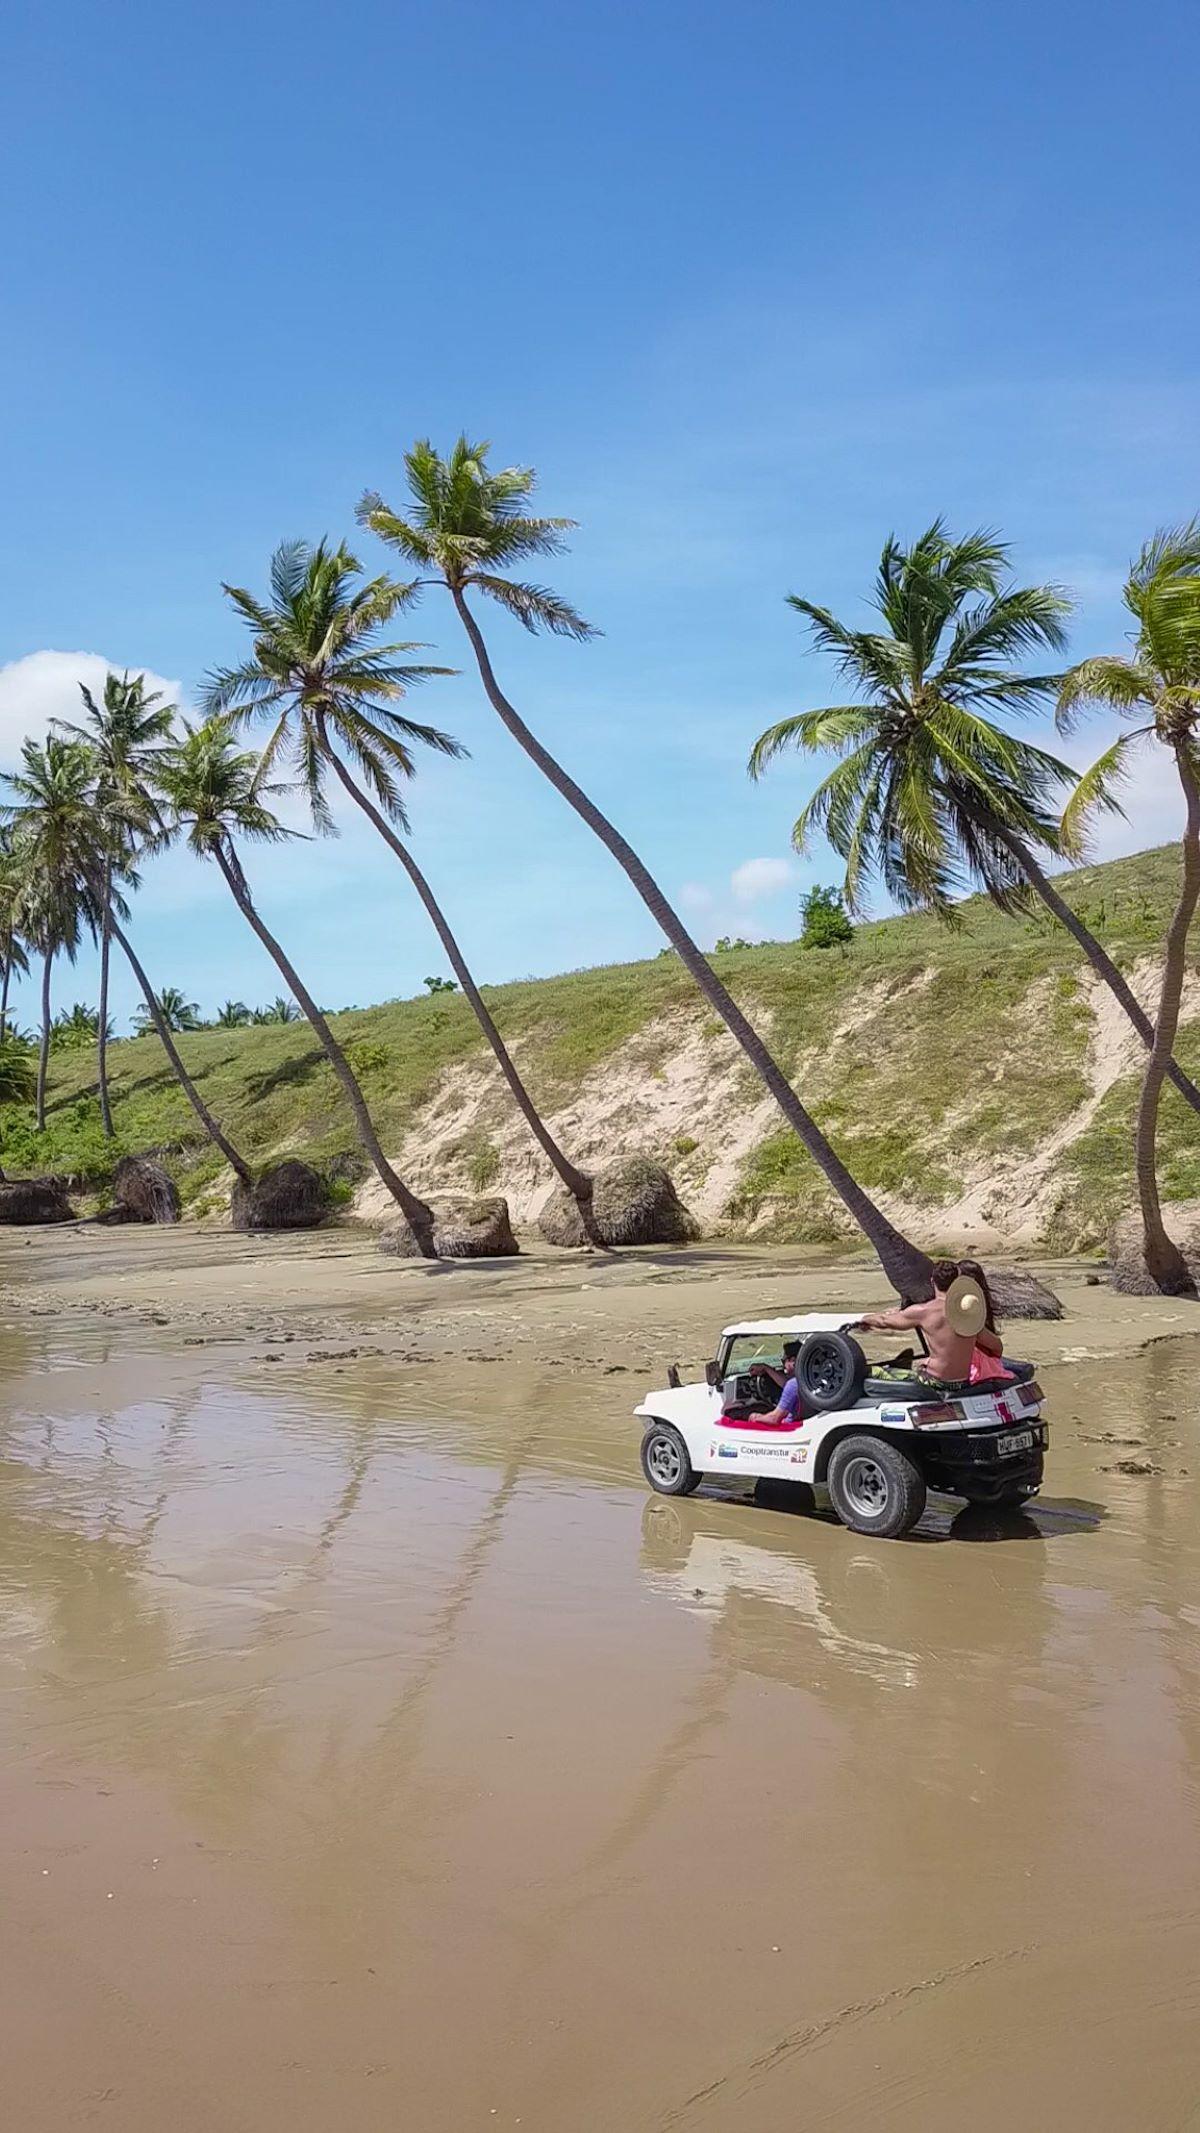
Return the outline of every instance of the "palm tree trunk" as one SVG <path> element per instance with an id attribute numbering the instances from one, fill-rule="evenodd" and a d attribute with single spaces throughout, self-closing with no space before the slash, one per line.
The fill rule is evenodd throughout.
<path id="1" fill-rule="evenodd" d="M 103 1132 L 108 1139 L 114 1136 L 107 1077 L 107 1039 L 109 976 L 111 933 L 111 863 L 106 862 L 104 873 L 99 988 L 98 1048 L 97 1052 L 98 1090 Z"/>
<path id="2" fill-rule="evenodd" d="M 1200 893 L 1200 786 L 1186 740 L 1174 748 L 1186 805 L 1181 893 L 1167 933 L 1162 987 L 1152 1046 L 1140 1097 L 1135 1128 L 1135 1167 L 1144 1228 L 1144 1255 L 1147 1272 L 1157 1288 L 1165 1294 L 1196 1294 L 1195 1285 L 1183 1255 L 1167 1233 L 1162 1216 L 1156 1172 L 1156 1137 L 1160 1097 L 1177 1030 L 1185 970 L 1188 933 Z"/>
<path id="3" fill-rule="evenodd" d="M 0 1045 L 7 1040 L 7 1027 L 8 1005 L 12 961 L 10 956 L 4 959 L 2 979 L 0 983 Z"/>
<path id="4" fill-rule="evenodd" d="M 1030 849 L 1017 837 L 980 811 L 973 818 L 1009 852 L 1046 906 L 1077 942 L 1096 974 L 1106 983 L 1149 1050 L 1155 1041 L 1155 1026 L 1136 998 L 1128 982 L 1096 938 L 1054 887 Z M 1200 1091 L 1168 1055 L 1165 1075 L 1194 1110 L 1200 1113 Z"/>
<path id="5" fill-rule="evenodd" d="M 387 1160 L 377 1137 L 360 1086 L 329 1025 L 282 948 L 257 912 L 241 864 L 232 848 L 221 844 L 214 847 L 216 861 L 243 915 L 278 968 L 316 1034 L 351 1106 L 362 1144 L 380 1178 L 399 1207 L 412 1230 L 422 1257 L 437 1258 L 433 1239 L 434 1216 L 431 1209 L 408 1189 Z"/>
<path id="6" fill-rule="evenodd" d="M 478 1021 L 525 1122 L 565 1186 L 577 1202 L 586 1233 L 592 1243 L 600 1243 L 593 1210 L 593 1179 L 578 1169 L 562 1151 L 541 1118 L 522 1081 L 459 948 L 451 928 L 419 866 L 387 818 L 358 785 L 330 743 L 324 720 L 318 713 L 317 726 L 323 747 L 341 784 L 366 815 L 404 867 L 436 931 L 462 989 Z"/>
<path id="7" fill-rule="evenodd" d="M 632 847 L 526 726 L 497 683 L 483 636 L 459 586 L 451 586 L 452 596 L 477 661 L 485 692 L 504 725 L 559 793 L 592 830 L 618 862 L 712 1008 L 724 1022 L 805 1147 L 877 1253 L 884 1270 L 899 1294 L 916 1300 L 931 1293 L 931 1263 L 928 1256 L 903 1236 L 864 1192 L 801 1103 L 778 1064 L 712 968 Z"/>
<path id="8" fill-rule="evenodd" d="M 48 947 L 44 957 L 42 987 L 42 1021 L 36 1096 L 36 1129 L 39 1133 L 45 1129 L 46 1101 L 46 1087 L 50 1042 L 51 974 L 54 951 Z"/>
<path id="9" fill-rule="evenodd" d="M 109 924 L 111 933 L 123 950 L 143 995 L 149 1015 L 175 1074 L 185 1095 L 208 1135 L 230 1164 L 241 1183 L 248 1188 L 253 1182 L 251 1168 L 228 1139 L 205 1103 L 184 1065 L 145 971 L 114 915 L 110 911 Z"/>

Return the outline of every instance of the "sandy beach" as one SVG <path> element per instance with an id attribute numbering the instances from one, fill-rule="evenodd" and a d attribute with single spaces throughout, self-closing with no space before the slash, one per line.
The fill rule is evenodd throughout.
<path id="1" fill-rule="evenodd" d="M 822 1257 L 795 1245 L 768 1247 L 713 1242 L 695 1247 L 564 1255 L 525 1238 L 520 1259 L 477 1263 L 400 1261 L 379 1255 L 371 1232 L 355 1226 L 278 1237 L 240 1235 L 214 1227 L 100 1229 L 72 1226 L 17 1234 L 0 1248 L 0 1307 L 20 1318 L 81 1312 L 113 1323 L 169 1326 L 184 1340 L 238 1344 L 249 1358 L 268 1360 L 273 1346 L 299 1344 L 297 1357 L 333 1363 L 378 1356 L 393 1362 L 481 1361 L 519 1367 L 556 1362 L 576 1371 L 650 1372 L 673 1360 L 700 1369 L 721 1326 L 743 1315 L 842 1306 L 882 1307 L 895 1299 L 873 1260 L 866 1255 Z M 1200 1331 L 1200 1316 L 1189 1303 L 1115 1295 L 1081 1262 L 1028 1262 L 1059 1292 L 1067 1309 L 1063 1321 L 1037 1324 L 1031 1333 L 1039 1363 L 1133 1353 L 1147 1341 Z M 338 1343 L 354 1355 L 322 1354 Z"/>
<path id="2" fill-rule="evenodd" d="M 1199 1959 L 1196 1342 L 1187 1308 L 1115 1298 L 1076 1268 L 1047 1269 L 1068 1308 L 1062 1324 L 1023 1326 L 1013 1346 L 1038 1358 L 1054 1434 L 1044 1493 L 1025 1515 L 989 1520 L 937 1501 L 909 1544 L 884 1545 L 710 1488 L 685 1503 L 649 1497 L 637 1469 L 633 1402 L 671 1360 L 696 1369 L 724 1321 L 805 1302 L 884 1299 L 878 1276 L 746 1248 L 520 1260 L 488 1267 L 396 1265 L 353 1231 L 263 1241 L 186 1231 L 48 1233 L 3 1244 L 0 1494 L 3 2032 L 7 2113 L 27 2133 L 110 2124 L 127 2133 L 380 2133 L 381 2128 L 671 2129 L 928 2128 L 1187 2123 L 1200 2073 L 1194 1985 Z"/>

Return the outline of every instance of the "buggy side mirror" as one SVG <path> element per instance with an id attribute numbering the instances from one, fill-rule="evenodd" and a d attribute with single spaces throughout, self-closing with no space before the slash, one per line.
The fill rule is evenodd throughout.
<path id="1" fill-rule="evenodd" d="M 667 1376 L 669 1388 L 679 1389 L 682 1383 L 680 1370 L 678 1364 L 672 1364 L 668 1369 Z"/>
<path id="2" fill-rule="evenodd" d="M 722 1380 L 719 1365 L 714 1359 L 705 1363 L 705 1380 L 708 1387 L 712 1389 L 717 1389 L 722 1385 Z"/>

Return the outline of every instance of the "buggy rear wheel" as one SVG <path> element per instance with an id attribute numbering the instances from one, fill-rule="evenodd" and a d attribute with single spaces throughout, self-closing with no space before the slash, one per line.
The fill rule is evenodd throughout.
<path id="1" fill-rule="evenodd" d="M 826 1481 L 834 1510 L 843 1524 L 855 1532 L 885 1538 L 898 1538 L 913 1529 L 925 1510 L 927 1495 L 925 1479 L 913 1463 L 895 1445 L 880 1437 L 864 1434 L 844 1438 L 832 1449 Z"/>

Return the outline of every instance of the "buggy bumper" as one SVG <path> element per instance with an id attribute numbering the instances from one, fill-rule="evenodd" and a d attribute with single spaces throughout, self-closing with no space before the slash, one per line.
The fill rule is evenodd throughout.
<path id="1" fill-rule="evenodd" d="M 964 1496 L 973 1501 L 988 1502 L 1022 1487 L 1032 1494 L 1041 1486 L 1049 1430 L 1045 1422 L 1034 1418 L 1021 1430 L 1010 1429 L 992 1432 L 944 1433 L 936 1442 L 926 1438 L 921 1445 L 921 1465 L 928 1485 L 936 1490 Z M 1032 1444 L 1012 1451 L 1004 1448 L 1006 1438 L 1024 1434 L 1032 1435 Z"/>

